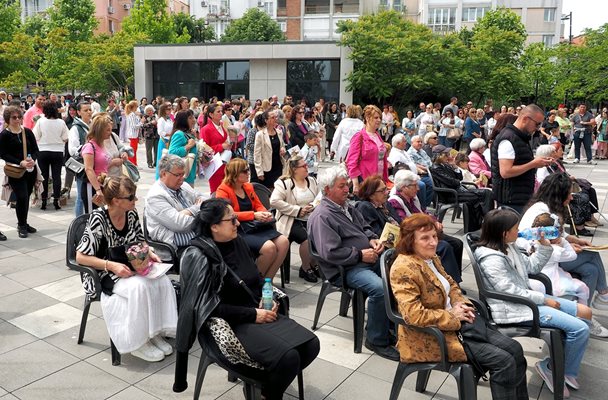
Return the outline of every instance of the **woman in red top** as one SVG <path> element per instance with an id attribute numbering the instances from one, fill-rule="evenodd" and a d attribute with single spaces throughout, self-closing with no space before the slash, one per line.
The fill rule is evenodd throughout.
<path id="1" fill-rule="evenodd" d="M 212 104 L 208 106 L 208 107 L 203 120 L 203 127 L 201 128 L 200 135 L 204 142 L 212 148 L 216 153 L 220 153 L 225 150 L 229 150 L 231 146 L 229 141 L 229 137 L 227 132 L 220 123 L 222 116 L 222 105 Z M 209 178 L 210 193 L 214 193 L 224 178 L 225 165 L 223 165 Z"/>
<path id="2" fill-rule="evenodd" d="M 246 231 L 254 221 L 261 223 L 273 221 L 272 214 L 263 206 L 249 181 L 249 166 L 245 160 L 238 158 L 232 160 L 227 164 L 225 178 L 217 190 L 216 197 L 227 199 L 233 208 L 234 212 L 241 224 L 239 228 L 239 234 L 245 241 L 256 258 L 256 264 L 261 274 L 265 277 L 273 278 L 283 262 L 289 248 L 289 242 L 286 236 L 282 235 L 271 225 L 255 231 Z"/>

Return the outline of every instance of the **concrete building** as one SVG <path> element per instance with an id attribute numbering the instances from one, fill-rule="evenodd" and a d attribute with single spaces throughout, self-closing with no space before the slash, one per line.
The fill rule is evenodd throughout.
<path id="1" fill-rule="evenodd" d="M 339 101 L 348 104 L 352 103 L 352 93 L 346 90 L 345 78 L 352 69 L 352 61 L 347 59 L 348 49 L 339 46 L 334 42 L 319 42 L 310 41 L 274 43 L 181 45 L 139 45 L 134 48 L 135 68 L 135 98 L 145 97 L 150 98 L 160 95 L 170 98 L 181 96 L 195 96 L 207 100 L 213 96 L 220 98 L 235 98 L 243 95 L 250 99 L 265 98 L 275 95 L 282 99 L 287 94 L 293 96 L 294 100 L 306 97 L 311 100 L 322 97 L 329 101 Z"/>
<path id="2" fill-rule="evenodd" d="M 560 42 L 562 23 L 561 19 L 563 0 L 377 0 L 380 8 L 392 8 L 400 11 L 404 9 L 408 18 L 416 22 L 427 25 L 437 32 L 446 32 L 457 31 L 464 27 L 472 28 L 478 19 L 482 17 L 488 10 L 503 7 L 510 9 L 520 16 L 528 34 L 527 43 L 542 42 L 549 47 Z"/>
<path id="3" fill-rule="evenodd" d="M 239 18 L 251 7 L 259 7 L 279 23 L 288 40 L 302 41 L 307 40 L 336 40 L 340 38 L 335 32 L 338 21 L 348 19 L 356 20 L 362 15 L 373 13 L 382 10 L 391 9 L 405 13 L 407 17 L 416 22 L 428 25 L 436 32 L 446 32 L 457 31 L 464 27 L 471 28 L 488 10 L 503 7 L 511 9 L 521 17 L 528 33 L 527 43 L 542 42 L 549 46 L 559 42 L 561 29 L 562 0 L 193 0 L 190 12 L 198 18 L 205 18 L 214 29 L 218 38 L 222 35 L 230 21 Z"/>
<path id="4" fill-rule="evenodd" d="M 95 16 L 99 22 L 96 32 L 101 33 L 112 34 L 120 29 L 122 20 L 128 15 L 134 4 L 134 0 L 93 0 L 95 4 Z M 44 14 L 53 4 L 53 0 L 20 0 L 22 13 L 21 14 L 22 20 L 28 17 L 39 14 Z M 189 0 L 167 0 L 167 13 L 181 13 L 190 14 Z"/>

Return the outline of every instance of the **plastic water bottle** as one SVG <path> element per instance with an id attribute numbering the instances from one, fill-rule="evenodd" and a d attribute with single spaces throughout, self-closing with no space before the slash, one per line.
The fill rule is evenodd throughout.
<path id="1" fill-rule="evenodd" d="M 28 154 L 26 160 L 27 162 L 32 161 L 31 154 Z M 27 168 L 26 171 L 28 172 L 32 172 L 34 169 L 34 167 L 30 167 L 32 168 Z"/>
<path id="2" fill-rule="evenodd" d="M 265 310 L 270 310 L 274 307 L 273 296 L 273 286 L 271 280 L 271 278 L 265 278 L 265 282 L 262 289 L 262 305 Z"/>
<path id="3" fill-rule="evenodd" d="M 541 233 L 543 233 L 545 239 L 550 240 L 555 239 L 559 237 L 559 229 L 554 226 L 546 226 L 542 227 L 536 227 L 528 228 L 522 231 L 518 232 L 518 237 L 523 238 L 527 240 L 540 240 L 541 236 Z"/>

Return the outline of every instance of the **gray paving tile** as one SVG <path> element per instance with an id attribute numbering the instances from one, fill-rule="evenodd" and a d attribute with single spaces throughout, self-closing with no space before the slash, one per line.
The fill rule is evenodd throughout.
<path id="1" fill-rule="evenodd" d="M 54 266 L 44 265 L 34 267 L 23 270 L 19 270 L 15 272 L 5 275 L 6 277 L 27 287 L 31 288 L 57 281 L 75 274 L 75 272 L 60 269 Z"/>
<path id="2" fill-rule="evenodd" d="M 101 304 L 98 300 L 90 304 L 89 314 L 97 317 L 101 318 L 103 317 L 101 308 Z M 80 310 L 82 310 L 84 306 L 84 295 L 82 295 L 69 300 L 65 301 L 65 303 L 74 307 Z M 81 293 L 85 293 L 83 289 L 81 289 Z"/>
<path id="3" fill-rule="evenodd" d="M 15 256 L 17 256 L 21 255 L 21 252 L 0 244 L 0 259 L 3 259 Z M 12 231 L 7 231 L 6 229 L 2 229 L 2 232 L 7 236 L 8 240 L 12 240 L 17 239 L 18 235 L 17 236 L 16 229 L 14 235 L 10 232 Z M 5 243 L 7 242 L 3 242 L 1 243 Z"/>
<path id="4" fill-rule="evenodd" d="M 61 276 L 61 278 L 53 280 L 48 280 L 41 285 L 34 287 L 35 290 L 48 296 L 60 301 L 67 301 L 79 297 L 84 292 L 80 276 L 77 272 L 62 268 L 52 267 L 46 267 L 50 270 L 55 270 L 54 274 L 57 276 Z"/>
<path id="5" fill-rule="evenodd" d="M 0 397 L 0 399 L 5 400 L 19 400 L 18 398 L 11 394 L 7 394 L 5 395 Z"/>
<path id="6" fill-rule="evenodd" d="M 290 299 L 290 314 L 313 320 L 318 296 L 307 293 L 302 293 Z M 333 299 L 328 296 L 325 301 L 319 319 L 320 323 L 325 323 L 338 313 L 339 309 L 339 302 Z"/>
<path id="7" fill-rule="evenodd" d="M 78 359 L 54 347 L 43 341 L 39 340 L 3 354 L 0 358 L 0 386 L 10 392 L 29 384 L 66 367 L 77 362 Z"/>
<path id="8" fill-rule="evenodd" d="M 3 338 L 0 341 L 0 354 L 13 350 L 27 344 L 39 339 L 32 335 L 7 322 L 0 322 L 0 338 Z"/>
<path id="9" fill-rule="evenodd" d="M 28 289 L 2 298 L 0 302 L 0 319 L 9 320 L 34 311 L 44 308 L 57 303 L 57 301 L 32 289 Z"/>
<path id="10" fill-rule="evenodd" d="M 110 341 L 104 319 L 94 318 L 87 322 L 84 338 L 82 343 L 78 345 L 77 340 L 80 327 L 80 324 L 45 338 L 46 342 L 53 345 L 62 350 L 80 359 L 85 359 L 100 352 L 108 349 L 110 345 Z"/>
<path id="11" fill-rule="evenodd" d="M 0 387 L 0 398 L 1 398 L 8 393 L 7 391 Z"/>
<path id="12" fill-rule="evenodd" d="M 86 359 L 88 363 L 131 384 L 134 384 L 154 374 L 169 365 L 175 362 L 175 353 L 165 358 L 163 361 L 151 363 L 144 361 L 129 354 L 123 354 L 121 358 L 121 366 L 112 366 L 110 348 L 98 353 Z"/>
<path id="13" fill-rule="evenodd" d="M 27 287 L 17 282 L 10 279 L 5 276 L 0 276 L 0 298 L 16 293 L 20 292 L 27 289 Z"/>
<path id="14" fill-rule="evenodd" d="M 192 397 L 196 378 L 196 374 L 198 367 L 199 359 L 195 357 L 190 357 L 188 365 L 188 382 L 189 386 L 187 390 L 181 393 L 176 393 L 172 391 L 174 380 L 175 365 L 173 364 L 167 366 L 158 372 L 136 384 L 135 387 L 162 399 L 183 399 Z M 227 380 L 227 372 L 216 365 L 210 365 L 206 372 L 201 391 L 200 399 L 214 399 L 224 394 L 236 385 L 232 383 Z"/>
<path id="15" fill-rule="evenodd" d="M 82 313 L 80 310 L 63 303 L 59 303 L 9 320 L 7 321 L 39 338 L 45 338 L 54 334 L 76 326 L 80 324 Z M 95 318 L 90 315 L 89 318 Z"/>
<path id="16" fill-rule="evenodd" d="M 114 395 L 108 398 L 108 400 L 135 400 L 133 399 L 142 400 L 154 400 L 159 398 L 154 396 L 139 389 L 133 386 L 130 386 L 125 389 Z"/>
<path id="17" fill-rule="evenodd" d="M 390 383 L 372 377 L 358 372 L 354 372 L 336 389 L 327 396 L 326 399 L 339 400 L 366 399 L 385 399 L 389 397 L 391 387 Z M 415 400 L 422 399 L 428 400 L 429 396 L 425 393 L 417 393 L 403 388 L 398 398 L 401 399 Z"/>
<path id="18" fill-rule="evenodd" d="M 15 255 L 4 258 L 0 255 L 0 259 L 3 259 L 0 263 L 0 274 L 5 275 L 19 271 L 23 271 L 35 267 L 40 266 L 46 264 L 42 260 L 32 257 L 27 254 L 18 253 Z M 4 251 L 0 248 L 0 254 Z"/>
<path id="19" fill-rule="evenodd" d="M 52 397 L 58 399 L 67 400 L 104 399 L 128 387 L 129 384 L 117 378 L 110 374 L 104 372 L 85 362 L 79 362 L 45 377 L 22 388 L 13 393 L 22 400 L 33 400 L 47 398 L 51 392 Z"/>
<path id="20" fill-rule="evenodd" d="M 57 244 L 51 247 L 40 250 L 34 251 L 29 253 L 30 256 L 40 259 L 48 263 L 52 262 L 65 260 L 66 256 L 66 248 L 65 243 L 67 239 L 67 230 L 60 236 L 63 241 L 58 244 L 54 239 L 53 242 Z"/>
<path id="21" fill-rule="evenodd" d="M 9 248 L 24 253 L 28 253 L 37 250 L 46 249 L 57 245 L 57 243 L 51 240 L 45 238 L 36 234 L 31 234 L 28 238 L 15 240 L 7 240 L 4 245 Z"/>
<path id="22" fill-rule="evenodd" d="M 305 398 L 313 400 L 322 399 L 344 382 L 354 371 L 344 367 L 339 366 L 319 358 L 317 358 L 314 362 L 305 369 L 303 374 Z M 297 378 L 288 388 L 286 392 L 294 397 L 298 397 L 298 387 Z"/>

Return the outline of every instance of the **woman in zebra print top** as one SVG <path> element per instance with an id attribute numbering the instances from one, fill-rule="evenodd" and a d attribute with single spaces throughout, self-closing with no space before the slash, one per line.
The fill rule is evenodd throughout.
<path id="1" fill-rule="evenodd" d="M 136 195 L 136 186 L 129 178 L 122 176 L 113 176 L 108 178 L 103 177 L 102 192 L 107 205 L 92 212 L 77 251 L 76 259 L 79 264 L 92 267 L 99 271 L 103 292 L 100 299 L 104 318 L 111 338 L 120 353 L 131 353 L 135 356 L 151 362 L 161 360 L 173 351 L 170 345 L 164 341 L 163 336 L 174 337 L 177 323 L 177 309 L 175 293 L 169 278 L 165 275 L 153 280 L 136 274 L 124 263 L 108 260 L 108 254 L 118 248 L 124 253 L 124 245 L 144 242 L 144 236 L 135 207 Z M 84 279 L 85 292 L 90 295 L 95 295 L 91 279 Z M 154 253 L 150 253 L 150 259 L 160 261 Z"/>

